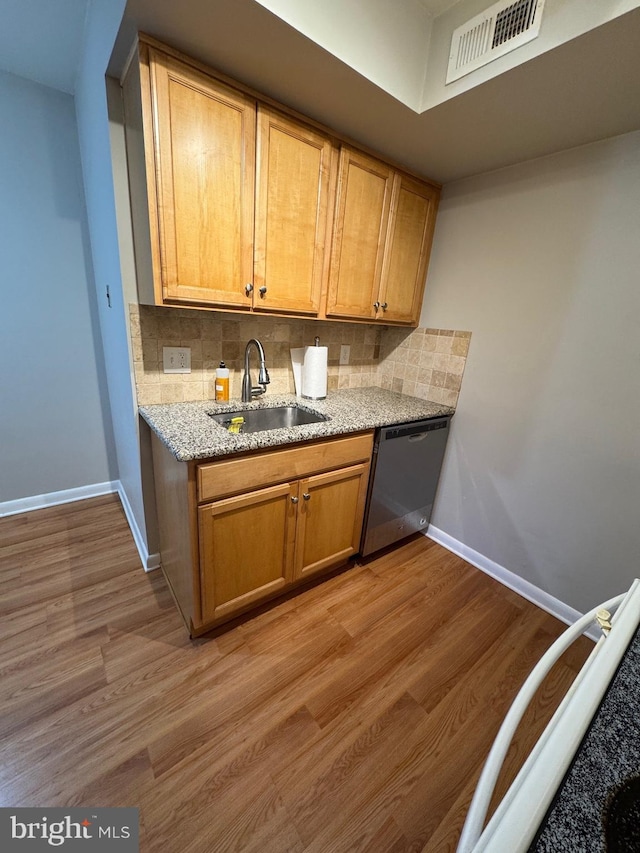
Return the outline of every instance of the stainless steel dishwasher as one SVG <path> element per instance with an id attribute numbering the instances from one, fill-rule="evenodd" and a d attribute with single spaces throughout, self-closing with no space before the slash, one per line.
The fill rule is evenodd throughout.
<path id="1" fill-rule="evenodd" d="M 365 556 L 411 534 L 427 527 L 431 514 L 447 440 L 451 415 L 379 429 L 375 438 L 371 473 L 360 553 Z"/>

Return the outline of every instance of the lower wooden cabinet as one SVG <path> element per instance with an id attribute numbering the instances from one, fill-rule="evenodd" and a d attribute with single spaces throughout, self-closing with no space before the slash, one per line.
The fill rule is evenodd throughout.
<path id="1" fill-rule="evenodd" d="M 313 476 L 300 482 L 296 541 L 294 578 L 306 577 L 344 562 L 358 551 L 362 526 L 362 520 L 368 480 L 369 462 Z"/>
<path id="2" fill-rule="evenodd" d="M 255 602 L 277 593 L 293 580 L 295 520 L 295 506 L 292 501 L 296 490 L 288 483 L 230 498 L 200 507 L 198 511 L 199 527 L 202 618 L 204 622 L 214 621 L 241 610 Z"/>
<path id="3" fill-rule="evenodd" d="M 303 480 L 254 491 L 201 506 L 198 510 L 202 615 L 204 622 L 215 621 L 243 610 L 255 602 L 271 597 L 296 581 L 342 563 L 358 551 L 369 467 L 367 463 L 314 476 Z"/>
<path id="4" fill-rule="evenodd" d="M 369 473 L 373 433 L 367 433 L 217 460 L 179 463 L 154 435 L 153 440 L 154 467 L 163 570 L 192 637 L 197 635 L 314 576 L 343 564 L 359 550 Z"/>

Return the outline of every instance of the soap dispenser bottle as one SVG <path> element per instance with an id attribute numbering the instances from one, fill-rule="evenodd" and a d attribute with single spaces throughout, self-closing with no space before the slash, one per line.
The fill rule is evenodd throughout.
<path id="1" fill-rule="evenodd" d="M 219 366 L 216 371 L 215 386 L 215 401 L 229 401 L 229 379 L 230 371 L 226 366 L 224 361 L 221 361 Z"/>

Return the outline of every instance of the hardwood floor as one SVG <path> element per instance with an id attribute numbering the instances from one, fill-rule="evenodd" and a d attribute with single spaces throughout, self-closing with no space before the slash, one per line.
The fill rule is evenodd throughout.
<path id="1" fill-rule="evenodd" d="M 453 851 L 484 758 L 508 706 L 531 667 L 565 626 L 431 541 L 420 536 L 216 635 L 190 641 L 160 572 L 143 573 L 117 497 L 104 497 L 0 520 L 0 806 L 137 806 L 140 810 L 141 850 L 150 853 L 246 851 L 265 853 L 388 853 Z M 554 668 L 512 746 L 499 787 L 503 792 L 593 645 L 584 638 Z"/>

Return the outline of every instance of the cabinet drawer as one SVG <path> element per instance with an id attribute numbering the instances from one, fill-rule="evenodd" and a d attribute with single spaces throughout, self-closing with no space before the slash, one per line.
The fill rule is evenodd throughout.
<path id="1" fill-rule="evenodd" d="M 202 502 L 281 482 L 348 465 L 370 460 L 373 440 L 373 431 L 368 433 L 339 439 L 333 439 L 308 445 L 278 450 L 199 465 L 197 471 L 198 502 Z"/>

